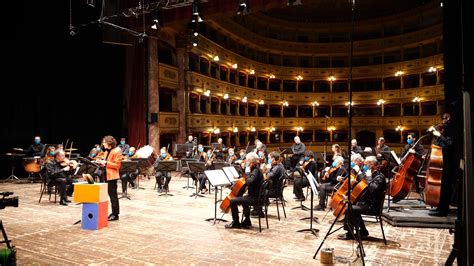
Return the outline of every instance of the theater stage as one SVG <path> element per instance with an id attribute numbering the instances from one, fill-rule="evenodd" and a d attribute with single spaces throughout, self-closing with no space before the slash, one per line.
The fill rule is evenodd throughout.
<path id="1" fill-rule="evenodd" d="M 0 191 L 13 191 L 20 199 L 20 206 L 16 208 L 8 207 L 0 211 L 0 215 L 9 237 L 17 249 L 17 259 L 19 264 L 135 264 L 155 263 L 160 264 L 297 264 L 319 263 L 319 255 L 317 260 L 312 259 L 313 254 L 325 235 L 333 219 L 333 214 L 319 211 L 314 213 L 320 223 L 313 226 L 320 230 L 318 238 L 309 233 L 296 233 L 300 229 L 310 228 L 308 220 L 303 221 L 299 219 L 308 216 L 308 212 L 291 208 L 300 205 L 293 198 L 291 185 L 285 189 L 287 219 L 277 220 L 275 204 L 269 207 L 269 229 L 264 228 L 262 232 L 258 232 L 258 218 L 252 218 L 253 228 L 249 230 L 230 230 L 224 228 L 224 222 L 214 225 L 204 220 L 214 216 L 214 193 L 203 198 L 188 197 L 194 190 L 181 188 L 186 185 L 187 179 L 176 177 L 171 181 L 170 192 L 175 196 L 159 197 L 153 188 L 156 181 L 144 179 L 139 185 L 145 189 L 130 190 L 131 200 L 120 199 L 120 221 L 109 222 L 109 227 L 98 231 L 83 231 L 79 225 L 73 225 L 81 216 L 81 205 L 70 204 L 66 207 L 48 201 L 47 197 L 38 205 L 40 183 L 17 184 L 9 183 L 0 183 Z M 383 243 L 379 223 L 367 223 L 370 234 L 369 240 L 363 240 L 367 264 L 443 264 L 451 249 L 453 238 L 446 229 L 438 229 L 403 227 L 394 227 L 384 222 L 385 235 L 388 241 L 387 247 Z M 355 259 L 355 246 L 353 241 L 337 240 L 338 231 L 326 240 L 325 245 L 334 249 L 337 263 L 347 263 Z M 230 214 L 223 217 L 230 220 Z M 304 204 L 309 206 L 309 199 Z"/>

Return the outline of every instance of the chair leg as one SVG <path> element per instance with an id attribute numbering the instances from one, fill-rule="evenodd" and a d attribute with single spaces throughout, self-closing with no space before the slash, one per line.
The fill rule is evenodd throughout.
<path id="1" fill-rule="evenodd" d="M 281 200 L 283 212 L 284 212 L 284 217 L 287 218 L 285 208 L 285 204 L 283 196 L 282 196 L 280 200 Z"/>
<path id="2" fill-rule="evenodd" d="M 268 214 L 267 216 L 268 212 L 268 206 L 269 205 L 265 204 L 265 216 L 267 229 L 269 229 L 268 220 Z"/>
<path id="3" fill-rule="evenodd" d="M 42 186 L 42 188 L 40 196 L 38 203 L 40 203 L 42 198 L 43 194 L 47 188 L 48 187 L 44 184 L 42 184 L 41 188 Z"/>
<path id="4" fill-rule="evenodd" d="M 258 215 L 259 227 L 259 232 L 261 232 L 262 231 L 261 226 L 261 219 L 260 215 Z"/>
<path id="5" fill-rule="evenodd" d="M 387 244 L 387 242 L 385 236 L 383 227 L 383 223 L 381 217 L 378 217 L 379 219 L 380 224 L 383 237 L 384 243 L 386 246 Z"/>
<path id="6" fill-rule="evenodd" d="M 280 220 L 279 205 L 278 199 L 277 197 L 275 200 L 275 201 L 277 209 L 277 214 L 279 222 Z"/>

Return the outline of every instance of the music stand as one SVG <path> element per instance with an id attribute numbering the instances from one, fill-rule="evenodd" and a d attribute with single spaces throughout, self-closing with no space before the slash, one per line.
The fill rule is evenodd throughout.
<path id="1" fill-rule="evenodd" d="M 5 181 L 12 180 L 21 180 L 15 175 L 14 174 L 14 167 L 15 169 L 14 161 L 15 157 L 22 157 L 26 155 L 24 154 L 8 153 L 4 154 L 7 156 L 11 156 L 11 174 L 8 178 L 5 179 Z"/>
<path id="2" fill-rule="evenodd" d="M 310 232 L 314 235 L 317 236 L 318 229 L 313 228 L 313 222 L 314 218 L 316 218 L 316 223 L 318 218 L 313 216 L 313 204 L 314 194 L 318 195 L 318 187 L 319 185 L 315 179 L 311 172 L 309 172 L 306 176 L 310 184 L 311 188 L 311 200 L 310 217 L 302 218 L 301 220 L 311 219 L 310 220 L 310 228 L 308 229 L 303 229 L 296 231 L 299 232 Z"/>
<path id="3" fill-rule="evenodd" d="M 215 187 L 215 206 L 214 217 L 212 218 L 204 219 L 207 221 L 213 221 L 213 225 L 214 224 L 218 221 L 226 222 L 228 221 L 221 218 L 217 218 L 217 189 L 219 185 L 221 187 L 226 185 L 230 185 L 231 183 L 228 178 L 224 171 L 220 169 L 221 170 L 208 170 L 204 171 L 204 172 L 208 179 L 211 185 Z"/>
<path id="4" fill-rule="evenodd" d="M 225 167 L 229 167 L 230 165 L 230 163 L 224 162 L 219 162 L 217 161 L 213 163 L 215 170 L 220 170 L 224 168 Z"/>
<path id="5" fill-rule="evenodd" d="M 100 180 L 101 177 L 96 175 L 95 172 L 98 169 L 102 168 L 100 165 L 86 158 L 80 157 L 79 156 L 78 160 L 84 163 L 79 170 L 78 174 L 86 173 Z M 85 167 L 82 167 L 83 166 Z"/>
<path id="6" fill-rule="evenodd" d="M 165 172 L 170 172 L 170 179 L 171 177 L 171 173 L 172 171 L 176 171 L 177 167 L 178 161 L 159 161 L 156 168 L 156 171 Z M 168 193 L 169 188 L 166 188 L 164 194 L 159 194 L 159 196 L 175 196 L 173 195 Z"/>
<path id="7" fill-rule="evenodd" d="M 138 162 L 136 161 L 122 161 L 120 170 L 119 171 L 120 175 L 125 174 L 135 173 L 138 168 Z M 128 191 L 128 187 L 126 187 L 126 189 L 125 193 L 122 193 L 121 197 L 118 199 L 122 198 L 126 198 L 130 200 L 132 200 L 131 199 L 127 192 Z"/>
<path id="8" fill-rule="evenodd" d="M 189 155 L 192 155 L 193 149 L 193 143 L 188 143 L 184 144 L 175 144 L 175 155 L 179 157 L 181 157 L 184 155 L 186 156 L 189 152 Z"/>
<path id="9" fill-rule="evenodd" d="M 139 170 L 139 174 L 148 176 L 148 169 L 150 166 L 148 160 L 148 158 L 131 158 L 132 161 L 137 161 L 138 163 L 137 167 Z M 140 181 L 139 183 L 140 178 L 138 176 L 137 179 L 137 189 L 146 189 L 141 187 L 140 186 Z"/>
<path id="10" fill-rule="evenodd" d="M 186 168 L 187 168 L 189 172 L 189 169 L 188 162 L 197 162 L 197 160 L 192 158 L 184 158 L 180 160 L 181 168 Z M 188 175 L 187 185 L 182 188 L 184 188 L 188 189 L 189 188 L 195 188 L 191 186 L 189 186 L 189 180 L 190 176 L 188 172 L 187 177 Z M 184 169 L 181 169 L 181 172 L 180 177 L 182 173 L 182 171 Z"/>
<path id="11" fill-rule="evenodd" d="M 199 174 L 203 173 L 206 171 L 206 167 L 204 162 L 188 162 L 189 170 L 190 168 L 190 173 L 195 173 L 196 179 L 196 192 L 189 196 L 192 197 L 194 196 L 195 198 L 200 197 L 204 197 L 204 196 L 199 194 L 198 191 Z"/>

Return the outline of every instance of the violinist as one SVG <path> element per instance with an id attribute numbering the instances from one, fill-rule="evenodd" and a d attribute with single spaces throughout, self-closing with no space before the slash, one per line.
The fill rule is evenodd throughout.
<path id="1" fill-rule="evenodd" d="M 303 189 L 304 187 L 308 187 L 310 184 L 308 179 L 306 175 L 307 173 L 311 173 L 314 177 L 316 177 L 316 173 L 317 165 L 314 159 L 314 154 L 312 151 L 308 151 L 310 152 L 307 152 L 305 157 L 305 161 L 301 167 L 301 178 L 295 178 L 293 190 L 293 192 L 295 195 L 295 199 L 298 201 L 304 201 L 305 199 L 304 195 L 303 194 Z"/>
<path id="2" fill-rule="evenodd" d="M 261 165 L 264 164 L 265 164 L 266 156 L 264 151 L 263 150 L 259 150 L 257 153 Z"/>
<path id="3" fill-rule="evenodd" d="M 228 151 L 228 157 L 226 161 L 228 163 L 232 165 L 233 164 L 236 162 L 237 158 L 234 152 L 234 148 L 229 148 Z"/>
<path id="4" fill-rule="evenodd" d="M 361 147 L 357 145 L 357 141 L 356 139 L 352 139 L 351 142 L 351 155 L 354 154 L 360 154 L 362 153 L 362 149 Z"/>
<path id="5" fill-rule="evenodd" d="M 64 151 L 59 151 L 55 153 L 54 160 L 50 160 L 46 165 L 46 177 L 48 186 L 55 186 L 58 188 L 60 196 L 60 205 L 67 206 L 69 201 L 67 195 L 72 196 L 73 188 L 73 182 L 71 178 L 70 179 L 70 174 L 71 166 L 62 164 L 66 160 Z"/>
<path id="6" fill-rule="evenodd" d="M 45 155 L 44 162 L 46 164 L 51 161 L 54 160 L 56 151 L 55 150 L 55 146 L 52 145 L 47 147 Z"/>
<path id="7" fill-rule="evenodd" d="M 255 203 L 258 199 L 259 192 L 263 181 L 263 175 L 259 165 L 259 156 L 253 152 L 246 155 L 246 167 L 247 171 L 246 179 L 246 183 L 248 190 L 247 195 L 242 196 L 233 198 L 230 202 L 233 221 L 229 224 L 225 225 L 225 228 L 231 229 L 238 228 L 251 228 L 250 212 L 250 208 L 249 204 Z M 240 223 L 238 205 L 242 205 L 244 219 L 242 223 Z"/>
<path id="8" fill-rule="evenodd" d="M 280 160 L 280 156 L 278 152 L 271 152 L 268 157 L 269 157 L 267 163 L 271 168 L 266 167 L 266 179 L 269 180 L 268 184 L 267 193 L 267 197 L 270 198 L 280 197 L 282 184 L 285 173 L 285 169 L 283 165 Z"/>
<path id="9" fill-rule="evenodd" d="M 117 143 L 115 138 L 109 135 L 104 137 L 102 141 L 102 145 L 104 148 L 105 159 L 100 159 L 96 161 L 103 166 L 101 167 L 105 168 L 105 179 L 108 185 L 108 193 L 110 200 L 111 204 L 112 212 L 108 217 L 108 221 L 114 221 L 119 220 L 119 202 L 117 192 L 117 181 L 119 178 L 119 170 L 121 167 L 122 157 L 122 153 L 121 149 L 117 147 Z"/>
<path id="10" fill-rule="evenodd" d="M 171 172 L 167 171 L 165 172 L 157 171 L 155 176 L 158 188 L 158 193 L 169 191 L 169 187 L 168 186 L 171 179 Z M 173 160 L 173 158 L 167 151 L 166 147 L 162 147 L 160 150 L 160 155 L 155 162 L 154 165 L 155 169 L 157 167 L 159 162 L 162 161 L 168 161 Z"/>
<path id="11" fill-rule="evenodd" d="M 378 162 L 375 156 L 368 156 L 365 160 L 365 165 L 367 170 L 365 173 L 365 177 L 368 183 L 368 186 L 365 192 L 357 203 L 352 206 L 352 211 L 351 215 L 345 215 L 344 227 L 347 232 L 338 236 L 339 239 L 344 240 L 354 239 L 353 235 L 348 231 L 351 230 L 355 235 L 354 227 L 358 229 L 362 238 L 368 238 L 369 233 L 365 226 L 364 222 L 361 215 L 363 214 L 368 215 L 377 215 L 380 211 L 384 200 L 386 187 L 387 187 L 385 177 L 378 169 Z M 349 216 L 351 220 L 348 220 Z"/>
<path id="12" fill-rule="evenodd" d="M 212 152 L 214 151 L 212 150 L 208 150 L 205 154 L 205 162 L 206 170 L 213 170 L 215 169 L 213 163 L 216 158 L 216 154 Z M 199 187 L 199 191 L 203 194 L 204 194 L 209 191 L 208 190 L 206 186 L 206 181 L 208 180 L 207 176 L 203 173 L 201 173 L 198 177 L 199 181 L 200 179 Z"/>
<path id="13" fill-rule="evenodd" d="M 305 144 L 301 142 L 299 136 L 295 136 L 294 139 L 294 143 L 291 148 L 293 154 L 291 157 L 291 163 L 292 171 L 296 171 L 298 164 L 302 165 L 303 164 L 306 150 Z"/>
<path id="14" fill-rule="evenodd" d="M 425 154 L 423 146 L 421 144 L 417 144 L 415 147 L 414 145 L 416 142 L 416 134 L 414 133 L 409 133 L 407 136 L 407 143 L 404 147 L 401 153 L 400 158 L 402 158 L 408 153 L 415 154 L 416 157 L 421 158 Z"/>
<path id="15" fill-rule="evenodd" d="M 442 114 L 442 115 L 440 124 L 435 128 L 431 128 L 432 134 L 437 138 L 435 143 L 442 148 L 443 163 L 443 167 L 441 181 L 441 189 L 439 203 L 438 207 L 434 210 L 430 211 L 429 215 L 443 217 L 448 215 L 449 211 L 449 206 L 451 202 L 451 197 L 453 193 L 453 186 L 455 183 L 458 173 L 457 174 L 459 163 L 459 155 L 455 151 L 455 145 L 456 143 L 455 138 L 456 134 L 454 126 L 452 123 L 452 115 L 449 111 Z"/>
<path id="16" fill-rule="evenodd" d="M 346 173 L 346 169 L 343 165 L 344 161 L 343 157 L 339 156 L 335 156 L 333 160 L 331 167 L 327 167 L 324 174 L 323 179 L 326 183 L 321 183 L 318 190 L 319 194 L 319 204 L 313 210 L 325 210 L 327 204 L 326 199 L 326 195 L 334 190 L 335 186 L 338 182 L 338 178 L 340 181 Z"/>
<path id="17" fill-rule="evenodd" d="M 120 176 L 121 181 L 122 185 L 122 194 L 126 196 L 127 195 L 127 191 L 128 183 L 130 184 L 132 188 L 136 188 L 135 181 L 135 180 L 139 173 L 139 169 L 137 169 L 133 172 L 125 173 Z M 130 147 L 129 150 L 128 154 L 122 158 L 124 162 L 125 161 L 131 161 L 132 158 L 136 158 L 138 156 L 134 153 L 136 152 L 136 148 L 134 147 Z"/>
<path id="18" fill-rule="evenodd" d="M 98 155 L 101 151 L 101 148 L 99 144 L 95 144 L 95 145 L 91 150 L 89 153 L 88 158 L 89 160 L 93 160 L 97 159 Z"/>

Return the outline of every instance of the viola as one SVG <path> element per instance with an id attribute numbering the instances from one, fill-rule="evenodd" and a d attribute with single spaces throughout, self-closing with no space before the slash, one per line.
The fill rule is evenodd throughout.
<path id="1" fill-rule="evenodd" d="M 230 193 L 224 198 L 220 205 L 221 212 L 228 213 L 230 209 L 230 200 L 236 197 L 242 196 L 245 191 L 246 183 L 246 174 L 243 174 L 242 177 L 235 182 Z"/>

